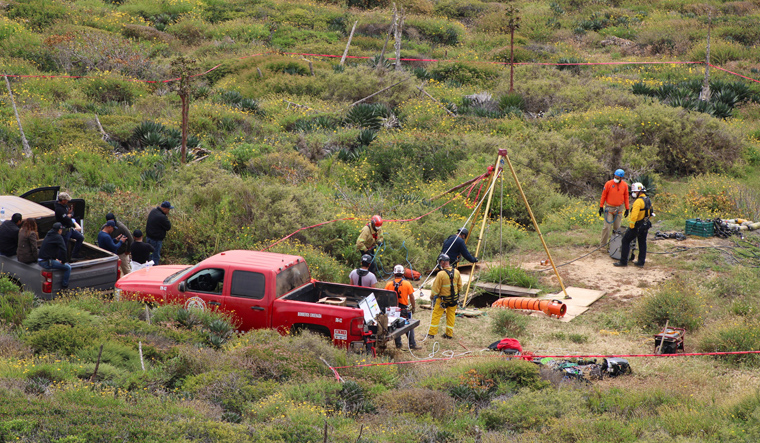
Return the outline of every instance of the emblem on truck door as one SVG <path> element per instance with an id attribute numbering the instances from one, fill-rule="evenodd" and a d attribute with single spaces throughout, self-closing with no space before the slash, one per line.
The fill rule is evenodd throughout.
<path id="1" fill-rule="evenodd" d="M 336 323 L 342 323 L 343 319 L 339 317 L 336 317 L 335 320 Z"/>
<path id="2" fill-rule="evenodd" d="M 185 309 L 197 309 L 202 311 L 206 311 L 206 304 L 204 300 L 196 296 L 194 296 L 188 299 L 187 299 L 184 305 Z"/>

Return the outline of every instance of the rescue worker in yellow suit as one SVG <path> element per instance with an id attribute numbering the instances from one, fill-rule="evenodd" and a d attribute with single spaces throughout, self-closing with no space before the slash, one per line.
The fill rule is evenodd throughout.
<path id="1" fill-rule="evenodd" d="M 446 330 L 443 336 L 444 339 L 452 339 L 454 327 L 456 311 L 462 286 L 462 282 L 459 270 L 451 268 L 449 255 L 441 253 L 438 258 L 439 265 L 441 269 L 437 274 L 432 285 L 431 294 L 433 302 L 433 314 L 427 337 L 428 338 L 434 338 L 438 331 L 440 320 L 444 313 L 446 313 Z"/>
<path id="2" fill-rule="evenodd" d="M 378 215 L 373 215 L 368 223 L 361 230 L 356 242 L 356 249 L 361 255 L 368 254 L 373 257 L 372 261 L 369 268 L 370 272 L 377 275 L 377 261 L 375 255 L 375 248 L 379 245 L 383 243 L 383 236 L 382 229 L 383 219 Z"/>

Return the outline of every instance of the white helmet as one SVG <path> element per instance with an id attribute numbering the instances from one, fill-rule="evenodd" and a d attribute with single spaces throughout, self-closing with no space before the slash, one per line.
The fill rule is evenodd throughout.
<path id="1" fill-rule="evenodd" d="M 396 275 L 403 275 L 404 273 L 404 268 L 403 266 L 399 264 L 394 266 L 393 273 Z"/>
<path id="2" fill-rule="evenodd" d="M 630 189 L 632 194 L 634 193 L 641 192 L 645 192 L 646 190 L 643 184 L 638 182 L 632 184 Z"/>

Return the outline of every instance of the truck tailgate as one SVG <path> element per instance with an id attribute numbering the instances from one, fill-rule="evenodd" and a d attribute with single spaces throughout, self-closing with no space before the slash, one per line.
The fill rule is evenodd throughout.
<path id="1" fill-rule="evenodd" d="M 71 263 L 72 269 L 70 279 L 69 288 L 82 288 L 84 287 L 96 289 L 112 289 L 117 279 L 117 265 L 118 257 L 114 255 L 107 257 Z"/>

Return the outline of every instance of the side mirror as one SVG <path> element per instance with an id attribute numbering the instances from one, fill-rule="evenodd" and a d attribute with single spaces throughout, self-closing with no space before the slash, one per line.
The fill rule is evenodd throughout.
<path id="1" fill-rule="evenodd" d="M 178 285 L 178 290 L 181 292 L 185 292 L 186 290 L 186 285 L 185 281 L 181 281 Z"/>

